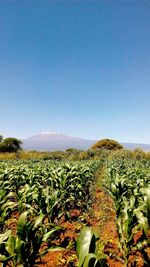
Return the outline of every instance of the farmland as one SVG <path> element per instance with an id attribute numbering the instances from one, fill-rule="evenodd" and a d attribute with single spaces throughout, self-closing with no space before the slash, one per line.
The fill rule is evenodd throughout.
<path id="1" fill-rule="evenodd" d="M 120 244 L 120 249 L 127 265 L 130 260 L 136 264 L 136 259 L 140 254 L 142 263 L 144 266 L 149 265 L 149 249 L 148 251 L 150 232 L 150 162 L 144 161 L 130 160 L 125 159 L 119 160 L 121 159 L 109 162 L 108 161 L 106 174 L 108 183 L 108 187 L 109 191 L 113 198 L 117 217 L 117 220 L 116 220 Z"/>
<path id="2" fill-rule="evenodd" d="M 73 156 L 67 159 L 56 160 L 42 159 L 34 159 L 0 160 L 0 201 L 1 205 L 0 216 L 0 262 L 5 266 L 23 266 L 28 267 L 40 265 L 45 266 L 78 266 L 82 267 L 95 266 L 149 266 L 150 258 L 149 246 L 150 228 L 150 161 L 146 154 L 122 152 L 96 154 L 88 158 L 82 153 L 83 160 L 73 160 Z M 109 229 L 110 221 L 113 229 Z M 86 244 L 86 252 L 82 249 Z M 79 158 L 79 154 L 74 156 Z"/>

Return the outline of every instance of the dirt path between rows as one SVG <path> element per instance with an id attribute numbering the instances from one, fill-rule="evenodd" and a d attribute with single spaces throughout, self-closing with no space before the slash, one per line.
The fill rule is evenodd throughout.
<path id="1" fill-rule="evenodd" d="M 124 261 L 123 261 L 122 257 L 122 253 L 120 252 L 119 245 L 119 240 L 117 232 L 116 221 L 116 213 L 114 207 L 113 201 L 109 194 L 107 192 L 102 183 L 103 175 L 103 169 L 102 169 L 97 172 L 97 180 L 94 199 L 93 198 L 93 203 L 91 211 L 90 220 L 90 224 L 92 225 L 93 229 L 93 230 L 97 235 L 100 238 L 98 242 L 98 249 L 97 253 L 99 254 L 103 253 L 107 255 L 107 261 L 109 266 L 112 267 L 125 267 Z"/>

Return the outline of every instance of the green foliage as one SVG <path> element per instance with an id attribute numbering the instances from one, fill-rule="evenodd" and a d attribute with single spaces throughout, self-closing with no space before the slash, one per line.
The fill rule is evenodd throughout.
<path id="1" fill-rule="evenodd" d="M 3 137 L 4 136 L 0 135 L 0 143 L 3 139 Z"/>
<path id="2" fill-rule="evenodd" d="M 123 253 L 124 257 L 127 263 L 132 251 L 140 250 L 142 253 L 145 260 L 145 266 L 149 266 L 148 261 L 147 249 L 149 245 L 149 240 L 148 231 L 150 228 L 150 181 L 149 177 L 150 171 L 150 163 L 149 161 L 133 159 L 118 159 L 120 158 L 107 162 L 106 175 L 109 182 L 109 190 L 113 197 L 117 215 L 117 223 L 121 249 Z M 140 238 L 134 243 L 134 236 L 138 233 L 140 233 Z"/>
<path id="3" fill-rule="evenodd" d="M 80 233 L 77 240 L 77 252 L 79 260 L 78 265 L 78 267 L 91 267 L 89 266 L 98 267 L 103 266 L 103 267 L 107 266 L 105 258 L 101 259 L 98 258 L 95 253 L 96 245 L 96 237 L 93 233 L 90 227 L 84 227 L 80 232 Z"/>
<path id="4" fill-rule="evenodd" d="M 69 148 L 65 150 L 67 153 L 67 154 L 71 154 L 78 153 L 78 149 L 74 148 Z"/>
<path id="5" fill-rule="evenodd" d="M 0 153 L 0 160 L 18 159 L 27 160 L 34 160 L 32 159 L 39 161 L 43 160 L 47 161 L 51 160 L 60 161 L 75 161 L 82 160 L 86 161 L 93 160 L 100 160 L 104 162 L 105 160 L 118 158 L 122 159 L 126 158 L 131 159 L 135 159 L 139 160 L 146 159 L 146 160 L 150 159 L 150 152 L 145 152 L 136 148 L 134 151 L 122 149 L 113 150 L 103 149 L 90 149 L 86 151 L 73 149 L 69 149 L 69 151 L 53 151 L 49 152 L 45 151 L 46 152 L 36 151 L 20 151 L 20 150 L 15 153 L 10 153 L 6 152 L 4 153 Z"/>
<path id="6" fill-rule="evenodd" d="M 30 267 L 34 265 L 36 260 L 40 257 L 40 251 L 46 241 L 46 251 L 51 249 L 51 240 L 54 240 L 54 234 L 62 229 L 60 226 L 56 225 L 60 218 L 65 217 L 69 218 L 71 209 L 79 209 L 83 212 L 87 210 L 91 202 L 90 194 L 91 194 L 90 190 L 95 178 L 94 174 L 100 162 L 95 162 L 91 161 L 87 162 L 71 162 L 45 161 L 30 160 L 26 161 L 16 160 L 18 161 L 8 161 L 0 162 L 0 202 L 1 206 L 0 215 L 0 261 L 6 267 L 8 262 L 10 266 L 25 267 Z M 11 220 L 13 211 L 21 214 L 18 220 L 16 234 L 8 230 L 9 220 Z M 46 252 L 42 250 L 42 254 Z"/>
<path id="7" fill-rule="evenodd" d="M 0 138 L 0 152 L 16 152 L 22 149 L 21 148 L 22 141 L 16 138 L 6 138 L 2 140 L 1 135 Z"/>
<path id="8" fill-rule="evenodd" d="M 3 265 L 8 263 L 8 266 L 12 266 L 17 267 L 17 266 L 28 267 L 32 267 L 40 256 L 53 249 L 54 248 L 46 248 L 42 251 L 41 249 L 45 242 L 50 241 L 52 236 L 54 232 L 58 231 L 61 227 L 54 227 L 56 226 L 51 227 L 43 223 L 45 215 L 41 214 L 35 218 L 30 219 L 29 212 L 25 211 L 27 212 L 22 213 L 18 221 L 17 230 L 16 236 L 12 234 L 11 231 L 7 231 L 0 235 L 0 261 L 3 262 Z"/>
<path id="9" fill-rule="evenodd" d="M 41 212 L 48 216 L 49 222 L 53 221 L 56 216 L 60 216 L 63 214 L 67 215 L 69 209 L 79 208 L 83 211 L 87 209 L 90 203 L 90 189 L 92 186 L 94 179 L 94 173 L 96 169 L 100 162 L 88 162 L 85 164 L 84 162 L 72 163 L 63 163 L 48 161 L 43 161 L 39 162 L 31 161 L 24 162 L 18 161 L 14 161 L 12 162 L 4 162 L 0 163 L 0 170 L 1 176 L 0 180 L 1 184 L 1 190 L 5 190 L 7 185 L 3 182 L 7 179 L 8 193 L 9 189 L 14 195 L 14 199 L 18 205 L 19 212 L 22 212 L 30 208 L 33 212 L 37 214 Z"/>
<path id="10" fill-rule="evenodd" d="M 91 148 L 92 150 L 101 149 L 112 150 L 123 149 L 123 146 L 116 141 L 115 140 L 107 139 L 103 139 L 99 141 L 94 144 Z"/>

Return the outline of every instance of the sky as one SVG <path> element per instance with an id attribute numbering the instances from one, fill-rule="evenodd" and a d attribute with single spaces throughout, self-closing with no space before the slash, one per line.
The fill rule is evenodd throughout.
<path id="1" fill-rule="evenodd" d="M 110 138 L 121 142 L 150 143 L 150 0 L 42 0 L 0 0 L 0 133 L 5 137 L 25 138 L 39 133 L 43 131 L 58 131 L 68 135 L 92 139 Z"/>

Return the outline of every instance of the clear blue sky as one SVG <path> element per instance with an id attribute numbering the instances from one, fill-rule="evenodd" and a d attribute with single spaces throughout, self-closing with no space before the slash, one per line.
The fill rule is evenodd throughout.
<path id="1" fill-rule="evenodd" d="M 107 1 L 95 0 L 39 0 L 6 1 L 0 0 L 0 106 L 0 133 L 5 136 L 14 136 L 20 138 L 28 137 L 43 131 L 59 131 L 69 135 L 93 139 L 110 138 L 126 142 L 150 143 L 150 0 L 113 0 Z"/>

